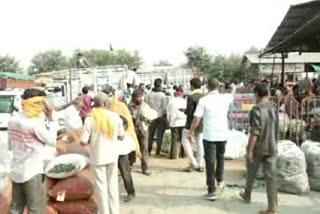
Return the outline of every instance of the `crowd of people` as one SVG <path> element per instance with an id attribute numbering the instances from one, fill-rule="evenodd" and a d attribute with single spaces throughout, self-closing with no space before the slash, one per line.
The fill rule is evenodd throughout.
<path id="1" fill-rule="evenodd" d="M 143 84 L 136 86 L 132 83 L 128 83 L 127 93 L 120 99 L 116 96 L 116 92 L 110 85 L 94 95 L 90 94 L 87 87 L 82 88 L 82 94 L 71 103 L 63 107 L 65 111 L 65 123 L 67 132 L 81 128 L 83 130 L 80 140 L 81 145 L 90 147 L 90 166 L 94 176 L 99 214 L 119 214 L 120 210 L 118 183 L 118 168 L 122 177 L 127 195 L 125 202 L 131 202 L 136 195 L 131 169 L 137 158 L 141 160 L 141 173 L 147 176 L 152 176 L 147 158 L 153 153 L 153 144 L 156 140 L 155 157 L 161 156 L 161 149 L 165 131 L 170 128 L 171 136 L 171 144 L 168 158 L 174 159 L 186 156 L 189 163 L 183 171 L 188 172 L 206 172 L 208 192 L 202 197 L 209 200 L 214 200 L 218 199 L 217 188 L 222 191 L 224 187 L 224 156 L 228 135 L 228 111 L 237 88 L 233 83 L 224 94 L 220 92 L 221 83 L 215 77 L 209 77 L 205 89 L 199 78 L 190 79 L 190 93 L 186 94 L 181 87 L 176 86 L 171 89 L 164 90 L 162 79 L 155 79 L 153 88 L 147 87 Z M 13 182 L 13 203 L 11 209 L 11 214 L 21 214 L 27 203 L 30 214 L 44 214 L 46 193 L 44 182 L 43 157 L 42 151 L 45 146 L 55 147 L 63 153 L 65 149 L 64 145 L 57 143 L 57 139 L 61 138 L 65 133 L 58 133 L 57 127 L 52 114 L 53 110 L 45 100 L 46 93 L 37 89 L 26 89 L 23 96 L 22 108 L 23 112 L 19 115 L 12 118 L 8 126 L 9 144 L 13 152 L 12 178 Z M 267 178 L 267 188 L 269 206 L 266 211 L 261 211 L 262 214 L 272 214 L 276 212 L 277 202 L 274 167 L 276 159 L 277 129 L 278 122 L 275 107 L 268 101 L 269 93 L 267 83 L 256 84 L 254 90 L 258 103 L 251 112 L 250 123 L 251 127 L 248 151 L 249 175 L 245 191 L 238 196 L 244 201 L 250 204 L 253 181 L 259 165 L 263 163 Z M 126 154 L 118 154 L 119 141 L 133 145 L 135 149 Z"/>

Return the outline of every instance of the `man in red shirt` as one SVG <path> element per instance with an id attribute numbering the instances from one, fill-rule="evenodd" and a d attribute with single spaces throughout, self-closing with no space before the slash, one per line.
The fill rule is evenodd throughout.
<path id="1" fill-rule="evenodd" d="M 83 104 L 80 110 L 80 115 L 82 119 L 83 123 L 88 114 L 91 110 L 92 102 L 92 98 L 88 95 L 89 91 L 87 87 L 83 87 L 82 92 L 82 98 Z"/>

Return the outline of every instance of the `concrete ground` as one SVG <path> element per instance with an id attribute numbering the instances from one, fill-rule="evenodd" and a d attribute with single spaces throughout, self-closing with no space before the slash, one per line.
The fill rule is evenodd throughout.
<path id="1" fill-rule="evenodd" d="M 254 190 L 251 205 L 244 204 L 238 200 L 237 194 L 242 188 L 226 188 L 218 200 L 213 202 L 202 199 L 200 196 L 206 193 L 205 179 L 205 173 L 196 172 L 190 173 L 181 172 L 187 165 L 187 159 L 170 160 L 165 158 L 157 158 L 150 157 L 150 168 L 153 174 L 149 177 L 141 174 L 138 165 L 133 169 L 133 177 L 136 189 L 137 195 L 136 199 L 129 203 L 121 203 L 121 214 L 205 214 L 209 213 L 226 214 L 247 214 L 256 213 L 260 210 L 266 208 L 267 199 L 264 186 Z M 311 192 L 306 196 L 299 196 L 281 193 L 279 195 L 279 213 L 284 214 L 316 214 L 320 213 L 320 194 L 316 192 Z M 245 168 L 243 161 L 235 160 L 237 161 L 226 161 L 226 167 L 225 178 L 226 182 L 237 181 L 244 179 Z M 126 194 L 122 186 L 121 195 L 125 196 Z"/>

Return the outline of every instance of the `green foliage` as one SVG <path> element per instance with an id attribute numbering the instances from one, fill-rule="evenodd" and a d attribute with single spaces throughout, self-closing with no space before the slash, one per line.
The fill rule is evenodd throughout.
<path id="1" fill-rule="evenodd" d="M 70 64 L 72 67 L 76 67 L 78 58 L 76 54 L 80 53 L 84 56 L 93 67 L 98 67 L 110 65 L 127 65 L 130 67 L 135 67 L 139 68 L 142 64 L 142 59 L 139 54 L 138 51 L 130 52 L 129 52 L 125 50 L 119 50 L 113 51 L 103 50 L 93 49 L 88 51 L 86 50 L 75 50 L 70 60 Z"/>
<path id="2" fill-rule="evenodd" d="M 8 55 L 4 55 L 6 56 L 0 56 L 0 72 L 18 72 L 22 69 L 19 66 L 19 62 L 15 59 L 16 58 Z"/>
<path id="3" fill-rule="evenodd" d="M 206 49 L 202 47 L 189 47 L 185 53 L 185 55 L 187 58 L 187 65 L 190 67 L 197 67 L 201 71 L 212 75 L 224 81 L 243 81 L 245 78 L 245 72 L 244 67 L 242 63 L 242 55 L 232 54 L 228 56 L 218 55 L 214 57 L 208 53 Z"/>
<path id="4" fill-rule="evenodd" d="M 64 56 L 60 50 L 50 50 L 38 54 L 33 57 L 31 61 L 31 66 L 29 67 L 28 72 L 32 74 L 39 73 L 47 72 L 56 71 L 68 68 L 68 61 L 66 57 Z"/>

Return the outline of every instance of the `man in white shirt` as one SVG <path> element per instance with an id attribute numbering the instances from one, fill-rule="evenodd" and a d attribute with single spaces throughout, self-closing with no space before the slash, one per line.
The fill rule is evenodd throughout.
<path id="1" fill-rule="evenodd" d="M 13 182 L 13 200 L 10 212 L 12 214 L 21 214 L 27 204 L 29 214 L 41 214 L 45 213 L 45 209 L 47 198 L 47 192 L 44 177 L 44 170 L 45 152 L 46 146 L 56 148 L 57 128 L 57 123 L 53 121 L 52 110 L 45 102 L 45 92 L 37 89 L 26 89 L 22 97 L 23 98 L 22 105 L 23 112 L 20 114 L 15 116 L 9 121 L 8 130 L 9 146 L 13 154 L 11 173 L 11 178 Z M 46 123 L 44 119 L 44 114 L 50 122 Z"/>
<path id="2" fill-rule="evenodd" d="M 117 162 L 119 154 L 119 150 L 118 137 L 123 137 L 125 133 L 122 120 L 117 114 L 105 109 L 108 98 L 104 93 L 98 93 L 94 99 L 94 107 L 89 115 L 86 119 L 84 125 L 84 132 L 81 138 L 81 145 L 90 145 L 90 161 L 91 169 L 94 175 L 99 213 L 102 214 L 119 214 L 120 212 L 119 194 L 118 183 L 118 169 Z"/>
<path id="3" fill-rule="evenodd" d="M 82 127 L 82 121 L 80 115 L 80 111 L 82 107 L 83 104 L 82 99 L 83 98 L 79 97 L 75 99 L 69 107 L 65 109 L 64 113 L 64 117 L 65 127 L 66 131 L 69 132 L 76 130 Z"/>
<path id="4" fill-rule="evenodd" d="M 171 131 L 171 144 L 170 155 L 170 159 L 176 159 L 178 155 L 178 141 L 181 142 L 182 134 L 183 127 L 184 127 L 186 122 L 186 118 L 187 118 L 184 112 L 187 106 L 187 102 L 186 101 L 183 97 L 183 93 L 184 92 L 176 90 L 178 91 L 174 92 L 174 96 L 169 102 L 167 109 L 167 117 Z"/>
<path id="5" fill-rule="evenodd" d="M 191 139 L 202 118 L 203 120 L 203 140 L 205 155 L 208 194 L 204 195 L 204 199 L 213 200 L 217 199 L 216 195 L 215 178 L 218 182 L 218 187 L 222 189 L 224 185 L 223 177 L 224 169 L 224 159 L 225 147 L 227 142 L 229 130 L 228 129 L 228 120 L 227 116 L 230 105 L 233 101 L 236 88 L 233 84 L 232 87 L 232 94 L 220 94 L 219 89 L 220 85 L 218 80 L 213 77 L 209 77 L 208 84 L 209 94 L 200 99 L 198 105 L 194 114 L 194 118 L 190 128 L 189 138 Z M 215 155 L 216 154 L 217 165 L 215 168 Z"/>

